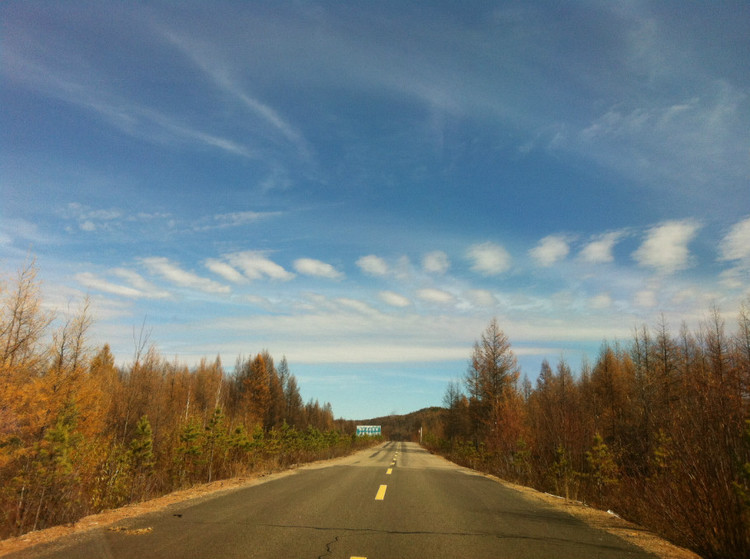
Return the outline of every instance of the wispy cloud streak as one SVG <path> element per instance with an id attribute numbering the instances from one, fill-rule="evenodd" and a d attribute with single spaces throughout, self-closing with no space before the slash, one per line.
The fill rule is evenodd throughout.
<path id="1" fill-rule="evenodd" d="M 179 286 L 189 288 L 208 293 L 217 294 L 228 294 L 232 290 L 227 286 L 206 278 L 199 276 L 195 273 L 184 270 L 177 264 L 164 257 L 149 257 L 141 259 L 142 264 L 152 273 L 160 276 L 172 283 Z"/>

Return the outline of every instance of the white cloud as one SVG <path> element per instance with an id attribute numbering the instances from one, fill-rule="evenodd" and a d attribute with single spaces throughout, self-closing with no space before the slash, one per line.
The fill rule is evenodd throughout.
<path id="1" fill-rule="evenodd" d="M 446 253 L 441 251 L 433 251 L 425 255 L 423 259 L 423 268 L 426 272 L 444 275 L 450 267 L 450 261 Z"/>
<path id="2" fill-rule="evenodd" d="M 417 291 L 417 297 L 424 301 L 433 303 L 446 304 L 453 303 L 455 299 L 453 295 L 445 291 L 433 288 L 425 288 Z"/>
<path id="3" fill-rule="evenodd" d="M 635 294 L 634 301 L 637 306 L 647 308 L 654 308 L 657 304 L 657 300 L 655 292 L 651 290 L 641 290 Z"/>
<path id="4" fill-rule="evenodd" d="M 71 202 L 59 212 L 67 219 L 73 219 L 78 221 L 78 228 L 83 231 L 88 232 L 92 232 L 102 229 L 111 229 L 113 222 L 122 218 L 122 213 L 118 210 L 94 209 L 76 202 Z"/>
<path id="5" fill-rule="evenodd" d="M 130 298 L 139 298 L 144 296 L 143 292 L 135 288 L 113 283 L 101 278 L 90 272 L 82 272 L 74 276 L 76 280 L 82 285 L 87 288 L 102 292 Z"/>
<path id="6" fill-rule="evenodd" d="M 638 249 L 631 255 L 641 266 L 653 268 L 664 274 L 670 274 L 686 268 L 690 265 L 690 253 L 687 245 L 695 236 L 701 226 L 691 221 L 686 220 L 682 221 L 670 221 L 649 229 L 646 238 Z"/>
<path id="7" fill-rule="evenodd" d="M 722 285 L 730 289 L 747 289 L 750 293 L 750 288 L 748 288 L 748 276 L 749 274 L 745 266 L 739 265 L 724 271 L 720 274 L 720 281 Z"/>
<path id="8" fill-rule="evenodd" d="M 468 291 L 464 294 L 471 304 L 477 307 L 492 307 L 498 304 L 498 300 L 489 290 L 473 289 Z"/>
<path id="9" fill-rule="evenodd" d="M 232 290 L 227 286 L 223 285 L 210 279 L 199 276 L 191 272 L 184 270 L 167 258 L 163 257 L 150 257 L 141 259 L 141 261 L 147 268 L 150 272 L 161 276 L 165 279 L 179 286 L 195 289 L 208 293 L 228 293 Z"/>
<path id="10" fill-rule="evenodd" d="M 732 226 L 728 234 L 722 240 L 719 246 L 720 260 L 726 261 L 737 260 L 750 260 L 750 216 Z"/>
<path id="11" fill-rule="evenodd" d="M 730 289 L 738 289 L 750 294 L 750 287 L 748 287 L 748 275 L 750 275 L 750 216 L 732 226 L 728 233 L 721 241 L 719 245 L 719 261 L 732 261 L 734 265 L 720 274 L 720 283 Z"/>
<path id="12" fill-rule="evenodd" d="M 568 242 L 564 236 L 556 235 L 550 235 L 540 240 L 537 246 L 529 251 L 530 254 L 537 262 L 540 266 L 548 267 L 565 258 L 569 252 L 569 247 Z"/>
<path id="13" fill-rule="evenodd" d="M 134 271 L 123 268 L 116 268 L 111 271 L 113 275 L 115 275 L 125 280 L 132 286 L 148 294 L 147 296 L 155 297 L 158 298 L 171 296 L 168 292 L 161 290 L 151 283 L 144 279 L 141 275 Z"/>
<path id="14" fill-rule="evenodd" d="M 247 279 L 233 267 L 225 262 L 215 259 L 208 259 L 203 263 L 209 270 L 231 282 L 236 283 L 243 283 Z"/>
<path id="15" fill-rule="evenodd" d="M 606 309 L 612 306 L 612 300 L 611 296 L 607 293 L 602 293 L 589 298 L 589 307 L 596 309 Z"/>
<path id="16" fill-rule="evenodd" d="M 377 311 L 365 303 L 361 301 L 355 299 L 349 298 L 338 298 L 334 301 L 346 309 L 350 309 L 355 311 L 361 314 L 366 314 L 368 315 L 377 314 Z"/>
<path id="17" fill-rule="evenodd" d="M 381 291 L 379 294 L 379 298 L 385 303 L 391 306 L 398 307 L 402 308 L 411 305 L 411 301 L 406 297 L 391 291 Z"/>
<path id="18" fill-rule="evenodd" d="M 511 258 L 507 251 L 500 245 L 490 242 L 483 243 L 471 246 L 467 252 L 467 258 L 473 262 L 472 270 L 487 276 L 500 274 L 508 270 L 510 267 Z"/>
<path id="19" fill-rule="evenodd" d="M 82 285 L 90 289 L 105 293 L 131 298 L 137 298 L 156 299 L 167 298 L 171 296 L 169 292 L 159 289 L 155 286 L 143 278 L 138 273 L 128 270 L 119 268 L 112 270 L 112 273 L 126 280 L 130 285 L 123 285 L 109 281 L 89 272 L 83 272 L 75 275 L 75 279 Z"/>
<path id="20" fill-rule="evenodd" d="M 295 275 L 269 259 L 262 252 L 254 251 L 244 251 L 225 255 L 225 257 L 231 265 L 242 270 L 245 276 L 251 280 L 260 279 L 264 277 L 285 281 L 292 279 Z"/>
<path id="21" fill-rule="evenodd" d="M 580 253 L 580 257 L 583 261 L 591 263 L 604 263 L 611 262 L 615 259 L 612 253 L 615 244 L 624 236 L 624 232 L 611 232 L 602 235 L 593 240 L 582 249 Z"/>
<path id="22" fill-rule="evenodd" d="M 358 259 L 356 263 L 359 268 L 366 274 L 376 276 L 384 276 L 388 274 L 389 270 L 387 263 L 380 257 L 373 255 L 367 255 Z"/>
<path id="23" fill-rule="evenodd" d="M 343 277 L 343 273 L 335 269 L 332 265 L 315 259 L 305 258 L 294 260 L 294 267 L 297 272 L 304 275 L 334 279 L 339 279 Z"/>
<path id="24" fill-rule="evenodd" d="M 240 212 L 233 212 L 214 215 L 210 217 L 201 219 L 198 224 L 193 227 L 194 231 L 207 231 L 217 229 L 222 229 L 241 226 L 252 223 L 271 217 L 281 215 L 281 212 L 266 212 L 242 211 Z"/>

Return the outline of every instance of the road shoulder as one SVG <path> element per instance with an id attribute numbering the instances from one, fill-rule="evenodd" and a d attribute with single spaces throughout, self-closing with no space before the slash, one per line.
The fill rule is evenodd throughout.
<path id="1" fill-rule="evenodd" d="M 667 541 L 643 527 L 625 520 L 613 513 L 595 509 L 581 502 L 570 500 L 554 495 L 541 492 L 535 489 L 506 481 L 492 475 L 470 470 L 516 491 L 528 500 L 542 503 L 564 511 L 592 527 L 601 530 L 618 537 L 662 559 L 702 559 L 698 555 L 691 551 L 673 544 Z"/>
<path id="2" fill-rule="evenodd" d="M 172 505 L 192 500 L 217 497 L 224 493 L 246 488 L 291 475 L 301 470 L 321 468 L 336 465 L 344 465 L 356 462 L 360 453 L 370 453 L 373 449 L 389 444 L 383 443 L 375 447 L 369 447 L 345 456 L 299 464 L 278 471 L 254 473 L 250 475 L 217 481 L 198 485 L 145 501 L 87 516 L 73 523 L 53 527 L 28 533 L 0 541 L 0 557 L 19 552 L 34 546 L 53 542 L 66 536 L 79 535 L 97 529 L 108 529 L 120 521 L 163 510 Z"/>

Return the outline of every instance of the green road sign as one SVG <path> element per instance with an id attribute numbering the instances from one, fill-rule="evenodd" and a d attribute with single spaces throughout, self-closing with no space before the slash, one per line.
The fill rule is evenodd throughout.
<path id="1" fill-rule="evenodd" d="M 358 425 L 356 428 L 356 436 L 381 436 L 381 425 Z"/>

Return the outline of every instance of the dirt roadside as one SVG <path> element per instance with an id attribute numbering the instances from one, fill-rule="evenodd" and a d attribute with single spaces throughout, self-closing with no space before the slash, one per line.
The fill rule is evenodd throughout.
<path id="1" fill-rule="evenodd" d="M 0 541 L 0 557 L 40 544 L 50 542 L 65 536 L 102 528 L 112 529 L 113 525 L 120 521 L 163 509 L 173 504 L 190 500 L 216 496 L 222 493 L 263 483 L 293 474 L 301 470 L 320 468 L 335 464 L 343 465 L 357 460 L 357 453 L 347 456 L 299 465 L 282 471 L 256 474 L 250 476 L 214 482 L 179 491 L 147 501 L 85 517 L 74 523 L 45 529 Z M 561 509 L 591 526 L 619 537 L 662 559 L 701 559 L 698 555 L 670 543 L 641 527 L 626 521 L 612 514 L 589 507 L 582 503 L 543 493 L 531 488 L 510 483 L 494 476 L 475 472 L 522 493 L 526 499 L 541 501 L 548 505 Z"/>

